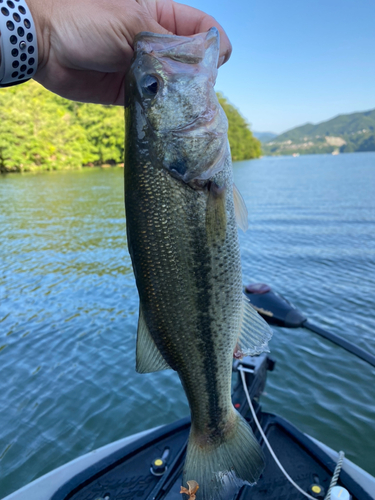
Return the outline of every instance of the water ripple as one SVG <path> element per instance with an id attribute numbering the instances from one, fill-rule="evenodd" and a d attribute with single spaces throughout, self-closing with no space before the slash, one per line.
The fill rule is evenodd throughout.
<path id="1" fill-rule="evenodd" d="M 145 375 L 135 374 L 135 343 L 138 313 L 138 298 L 126 246 L 122 170 L 112 169 L 1 177 L 0 182 L 0 235 L 2 247 L 0 258 L 0 360 L 3 375 L 0 379 L 0 491 L 5 495 L 54 468 L 92 449 L 138 431 L 175 420 L 188 414 L 187 402 L 176 374 L 168 371 Z M 240 236 L 244 282 L 266 282 L 283 294 L 312 321 L 375 354 L 375 197 L 375 153 L 287 158 L 269 158 L 235 164 L 235 178 L 249 208 L 250 231 Z M 266 392 L 262 399 L 265 409 L 276 412 L 335 449 L 344 449 L 348 457 L 375 475 L 374 447 L 370 445 L 369 436 L 373 435 L 375 408 L 375 370 L 345 351 L 308 331 L 275 328 L 270 354 L 277 360 L 275 371 L 269 374 Z"/>

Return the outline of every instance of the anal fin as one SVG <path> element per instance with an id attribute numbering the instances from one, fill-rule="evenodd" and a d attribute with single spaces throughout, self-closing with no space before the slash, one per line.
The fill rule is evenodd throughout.
<path id="1" fill-rule="evenodd" d="M 248 299 L 243 294 L 242 303 L 242 320 L 239 337 L 237 343 L 234 354 L 234 357 L 239 358 L 250 355 L 251 356 L 257 355 L 263 352 L 269 352 L 268 343 L 272 336 L 272 330 L 266 322 L 255 310 L 251 305 Z"/>
<path id="2" fill-rule="evenodd" d="M 139 307 L 139 315 L 136 350 L 136 371 L 139 373 L 149 373 L 171 368 L 165 360 L 156 345 L 148 329 L 141 306 Z"/>

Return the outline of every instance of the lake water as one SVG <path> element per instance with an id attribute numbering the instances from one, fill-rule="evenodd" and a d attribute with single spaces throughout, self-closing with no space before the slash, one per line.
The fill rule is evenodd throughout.
<path id="1" fill-rule="evenodd" d="M 94 169 L 31 175 L 10 175 L 0 178 L 0 498 L 36 478 L 84 453 L 141 430 L 171 422 L 188 414 L 188 406 L 177 376 L 170 371 L 145 375 L 135 374 L 134 365 L 138 299 L 126 244 L 123 192 L 123 171 Z M 264 281 L 288 298 L 314 322 L 375 354 L 375 152 L 338 155 L 267 158 L 234 164 L 235 179 L 248 205 L 250 228 L 246 234 L 240 233 L 244 283 Z M 337 450 L 344 449 L 348 458 L 375 475 L 375 370 L 349 353 L 308 331 L 275 328 L 270 348 L 277 367 L 269 376 L 262 407 L 284 416 L 301 429 Z"/>

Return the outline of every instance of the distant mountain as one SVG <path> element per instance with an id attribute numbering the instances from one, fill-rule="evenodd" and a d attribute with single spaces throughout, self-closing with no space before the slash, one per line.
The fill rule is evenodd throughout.
<path id="1" fill-rule="evenodd" d="M 276 137 L 277 137 L 277 134 L 270 132 L 259 132 L 253 131 L 253 136 L 260 140 L 260 142 L 265 143 L 271 140 Z"/>
<path id="2" fill-rule="evenodd" d="M 262 146 L 264 154 L 268 155 L 293 154 L 306 154 L 363 151 L 375 151 L 375 109 L 368 111 L 344 115 L 340 115 L 330 120 L 315 125 L 310 123 L 295 128 L 275 137 Z"/>

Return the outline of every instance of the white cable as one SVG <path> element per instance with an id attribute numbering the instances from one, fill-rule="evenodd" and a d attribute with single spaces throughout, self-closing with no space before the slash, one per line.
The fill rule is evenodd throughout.
<path id="1" fill-rule="evenodd" d="M 312 500 L 317 500 L 306 492 L 296 484 L 286 471 L 278 459 L 273 450 L 268 440 L 265 435 L 261 426 L 258 420 L 251 401 L 246 383 L 246 381 L 243 367 L 239 365 L 238 369 L 241 373 L 241 377 L 244 389 L 247 399 L 253 418 L 260 433 L 263 438 L 266 445 L 268 449 L 275 461 L 278 466 L 290 483 L 292 483 L 295 488 L 302 494 L 306 497 Z"/>
<path id="2" fill-rule="evenodd" d="M 345 456 L 343 451 L 341 451 L 340 450 L 337 464 L 331 481 L 325 500 L 330 500 L 331 496 L 332 489 L 336 486 L 338 480 L 339 474 L 340 474 L 343 462 Z"/>

